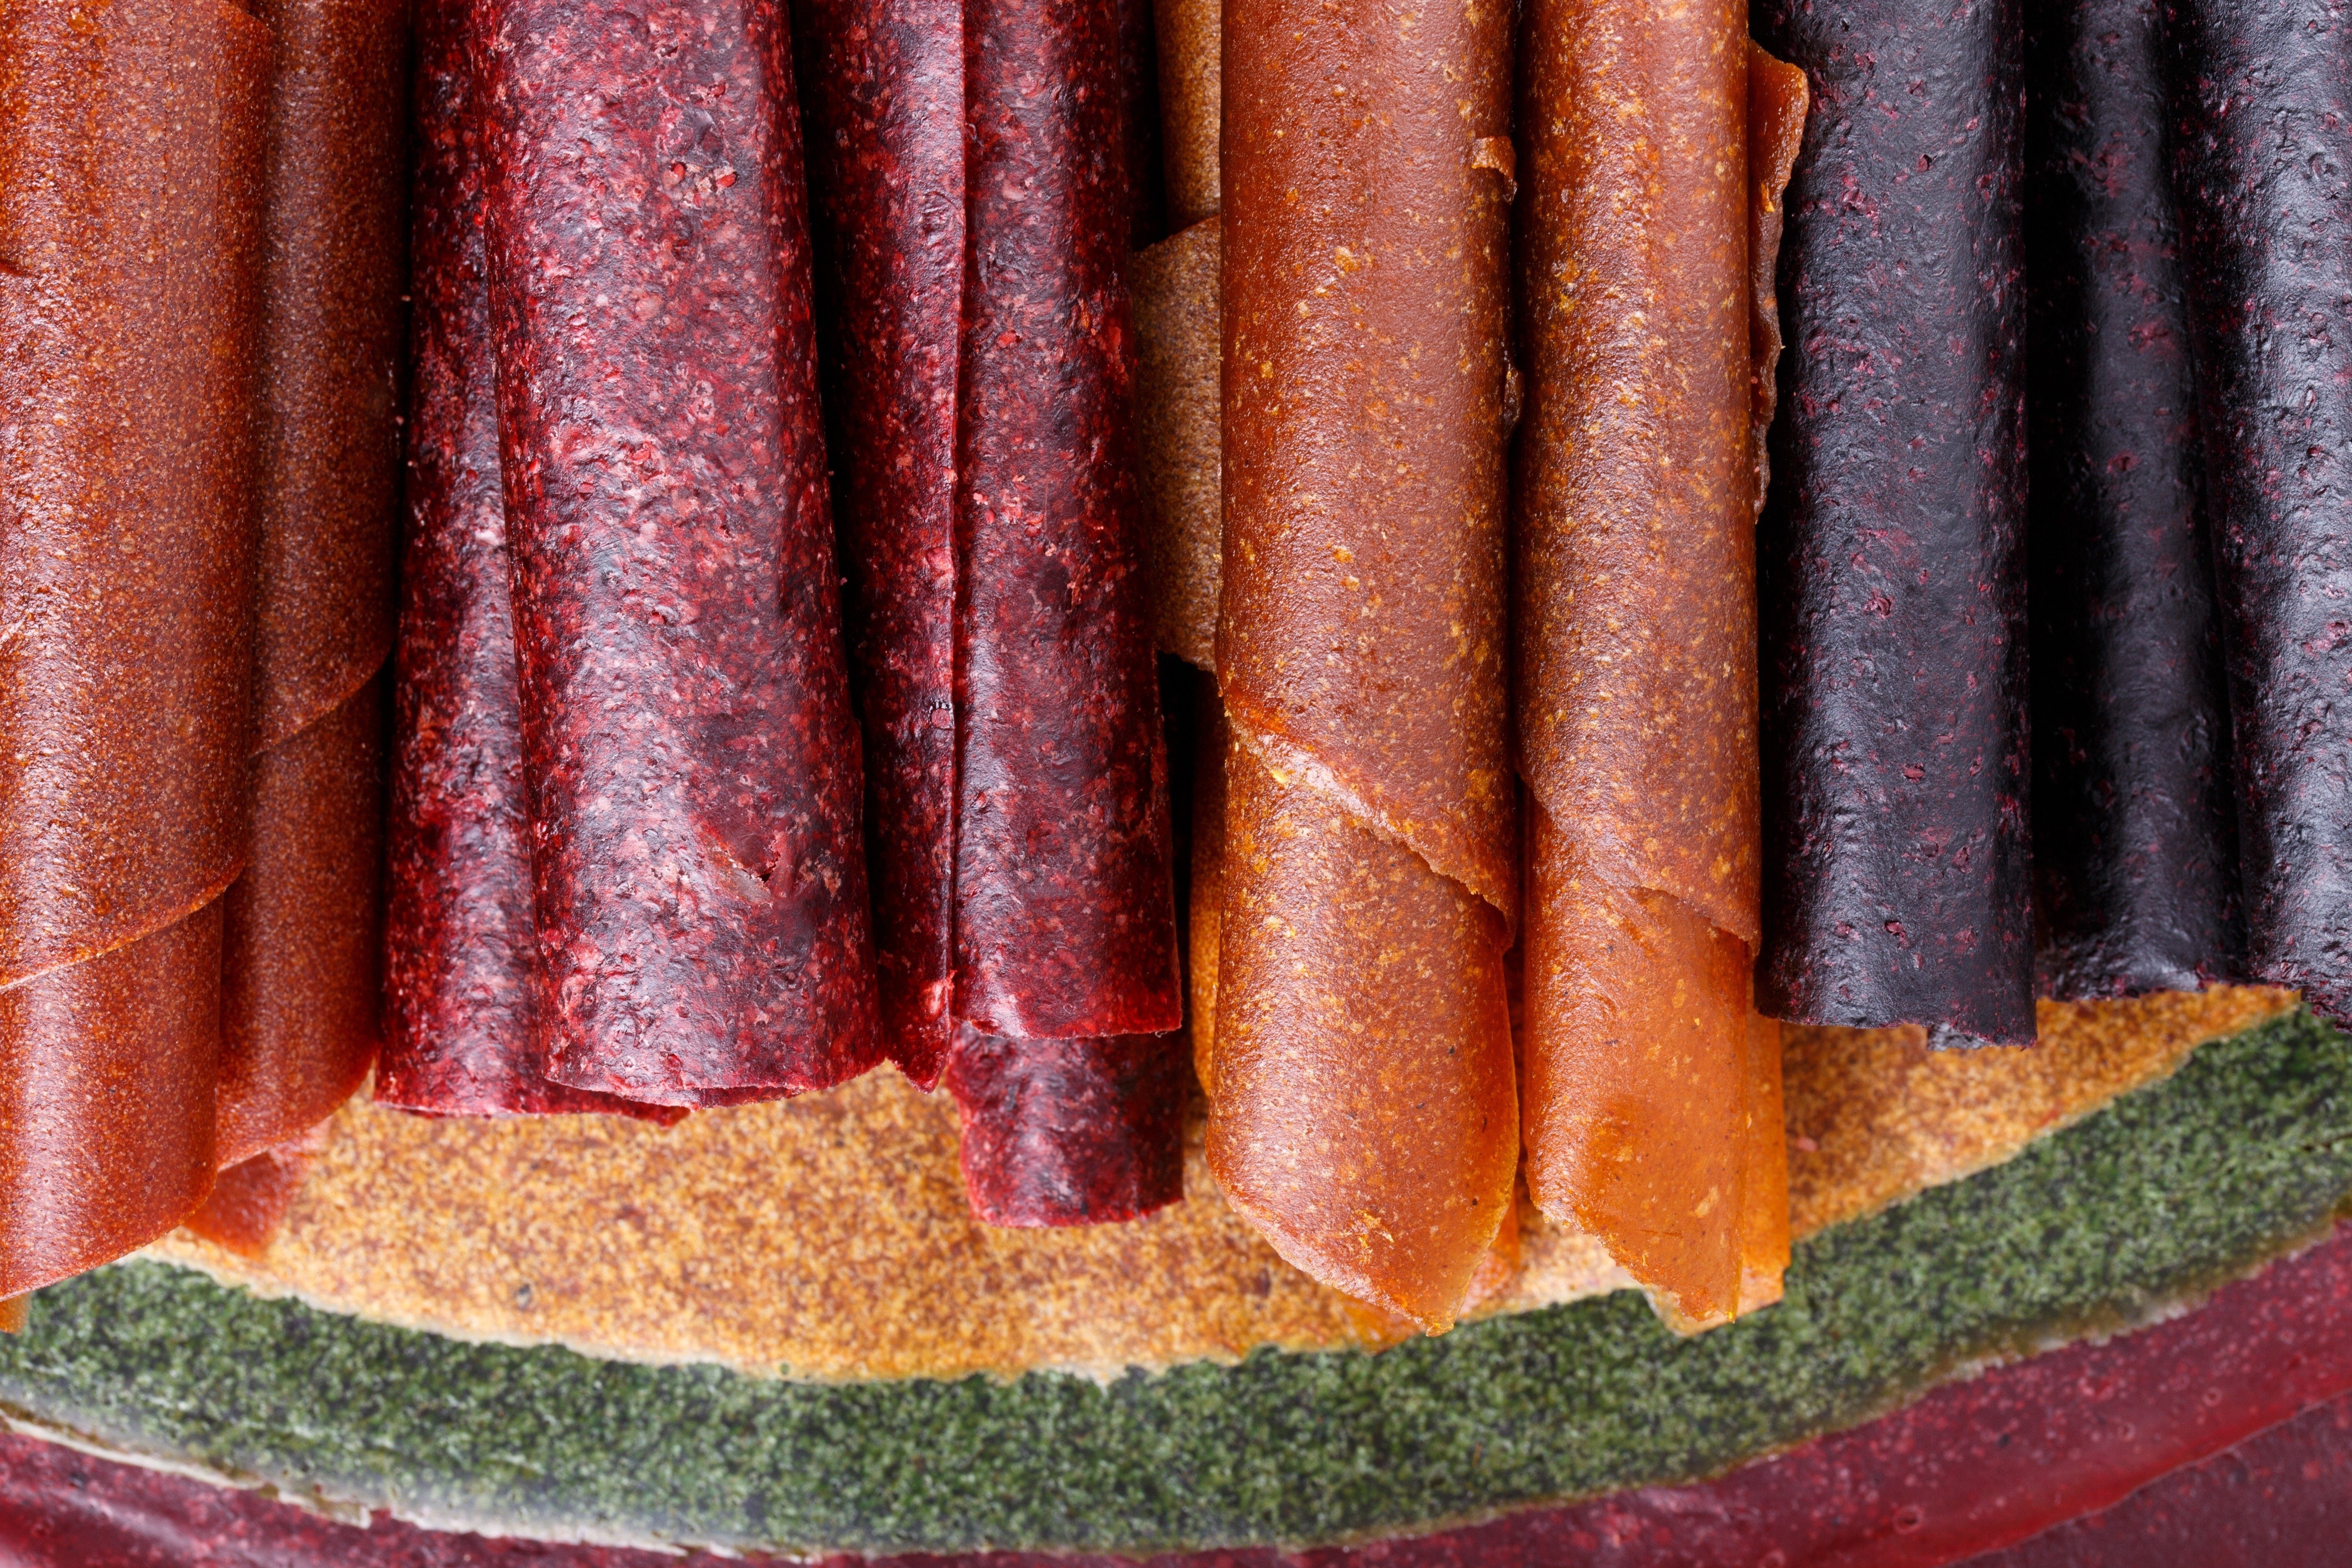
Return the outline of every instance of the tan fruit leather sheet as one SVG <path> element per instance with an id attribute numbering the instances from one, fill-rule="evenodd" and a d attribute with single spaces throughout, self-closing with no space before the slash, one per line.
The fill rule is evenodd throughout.
<path id="1" fill-rule="evenodd" d="M 824 1380 L 996 1374 L 1055 1366 L 1095 1373 L 1239 1357 L 1260 1344 L 1299 1350 L 1360 1344 L 1377 1337 L 1343 1298 L 1290 1268 L 1226 1205 L 1207 1173 L 1195 1129 L 1182 1203 L 1136 1224 L 1066 1232 L 992 1231 L 971 1219 L 957 1176 L 955 1109 L 885 1073 L 790 1103 L 699 1112 L 672 1130 L 596 1116 L 436 1122 L 353 1101 L 328 1123 L 329 1138 L 274 1245 L 251 1259 L 178 1232 L 150 1253 L 329 1309 L 474 1340 L 563 1343 L 586 1352 L 653 1362 L 707 1362 Z M 2004 1161 L 2029 1142 L 2176 1068 L 2198 1043 L 2248 1027 L 2294 1003 L 2282 992 L 2225 989 L 2129 1002 L 2043 1006 L 2037 1048 L 1932 1054 L 1911 1031 L 1788 1030 L 1786 1073 L 1792 1224 L 1800 1237 Z M 1513 1284 L 1481 1311 L 1521 1311 L 1633 1284 L 1596 1244 L 1523 1207 L 1522 1266 Z"/>

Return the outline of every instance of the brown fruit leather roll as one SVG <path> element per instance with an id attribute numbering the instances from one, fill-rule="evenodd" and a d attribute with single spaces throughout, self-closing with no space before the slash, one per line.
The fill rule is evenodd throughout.
<path id="1" fill-rule="evenodd" d="M 1129 1145 L 1093 1174 L 1161 1169 L 1178 1154 L 1172 1116 L 1108 1085 L 1127 1079 L 1128 1036 L 1165 1035 L 1152 1049 L 1181 1064 L 1181 999 L 1171 885 L 1171 833 L 1157 678 L 1139 565 L 1140 500 L 1132 466 L 1135 350 L 1120 270 L 1131 230 L 1118 8 L 1043 0 L 916 9 L 896 0 L 813 0 L 802 16 L 828 284 L 837 294 L 837 417 L 854 647 L 871 765 L 884 1007 L 897 1058 L 917 1081 L 929 1083 L 966 1042 L 989 1041 L 987 1060 L 952 1074 L 971 1147 L 998 1152 L 965 1162 L 976 1211 L 1012 1224 L 1123 1217 L 1140 1196 L 1107 1197 L 1098 1211 L 1053 1194 L 1112 1190 L 1053 1170 L 1058 1128 L 1079 1129 L 1085 1107 L 1118 1114 Z M 1080 1091 L 1079 1061 L 1111 1078 Z M 1003 1058 L 1034 1045 L 1032 1064 Z"/>
<path id="2" fill-rule="evenodd" d="M 1280 0 L 1227 15 L 1223 37 L 1223 552 L 1216 668 L 1232 728 L 1208 1158 L 1227 1195 L 1290 1261 L 1326 1283 L 1439 1332 L 1453 1323 L 1511 1199 L 1518 1121 L 1503 958 L 1517 902 L 1514 785 L 1506 752 L 1504 470 L 1510 63 L 1508 10 L 1487 7 L 1370 17 Z"/>
<path id="3" fill-rule="evenodd" d="M 404 289 L 409 4 L 394 0 L 262 0 L 257 10 L 275 36 L 265 235 L 266 255 L 258 413 L 260 556 L 257 584 L 257 706 L 250 864 L 227 898 L 219 1152 L 224 1167 L 247 1161 L 321 1121 L 362 1081 L 376 1051 L 385 751 L 383 668 L 393 637 L 393 540 L 400 465 L 396 375 Z"/>
<path id="4" fill-rule="evenodd" d="M 411 334 L 406 529 L 394 680 L 394 716 L 384 942 L 383 1044 L 373 1090 L 376 1101 L 428 1114 L 477 1116 L 604 1110 L 672 1121 L 683 1111 L 646 1107 L 549 1082 L 540 1072 L 530 1026 L 536 956 L 507 543 L 480 207 L 483 189 L 479 120 L 462 32 L 466 0 L 425 0 L 418 8 Z"/>
<path id="5" fill-rule="evenodd" d="M 859 748 L 847 689 L 816 389 L 800 135 L 782 16 L 763 0 L 623 5 L 609 0 L 497 0 L 472 11 L 467 34 L 485 89 L 487 244 L 542 994 L 544 1074 L 558 1082 L 655 1104 L 822 1089 L 866 1070 L 879 1056 L 859 804 Z"/>
<path id="6" fill-rule="evenodd" d="M 0 1299 L 19 1294 L 125 1253 L 168 1229 L 203 1199 L 212 1179 L 220 1016 L 221 892 L 242 866 L 251 667 L 253 401 L 268 33 L 244 12 L 219 4 L 127 0 L 96 11 L 13 0 L 0 5 L 0 595 L 12 617 L 0 647 Z"/>
<path id="7" fill-rule="evenodd" d="M 1539 1206 L 1599 1236 L 1619 1263 L 1692 1325 L 1727 1320 L 1741 1297 L 1750 968 L 1760 932 L 1760 821 L 1757 735 L 1752 210 L 1779 194 L 1749 175 L 1750 58 L 1741 0 L 1698 6 L 1534 0 L 1521 114 L 1529 153 L 1518 237 L 1528 373 L 1515 493 L 1516 701 L 1521 764 L 1530 788 L 1524 1105 L 1528 1187 Z"/>

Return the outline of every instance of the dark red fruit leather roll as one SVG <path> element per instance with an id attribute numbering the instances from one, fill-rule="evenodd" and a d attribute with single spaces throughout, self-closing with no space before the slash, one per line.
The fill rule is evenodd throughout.
<path id="1" fill-rule="evenodd" d="M 406 532 L 394 679 L 394 726 L 384 943 L 383 1046 L 373 1092 L 376 1101 L 429 1114 L 481 1116 L 598 1110 L 677 1115 L 549 1082 L 540 1072 L 530 1026 L 536 959 L 504 505 L 501 496 L 492 351 L 479 212 L 482 190 L 478 122 L 462 30 L 467 0 L 425 0 L 418 6 L 411 338 Z"/>
<path id="2" fill-rule="evenodd" d="M 849 648 L 866 745 L 867 826 L 873 858 L 875 940 L 882 1024 L 894 1061 L 926 1089 L 937 1082 L 952 1040 L 954 849 L 957 367 L 965 277 L 964 49 L 961 6 L 922 0 L 800 0 L 794 15 L 811 132 L 810 180 L 817 220 L 828 407 L 841 472 L 838 499 L 848 591 Z"/>
<path id="3" fill-rule="evenodd" d="M 1179 1037 L 1142 1035 L 1037 1040 L 1013 1039 L 966 1029 L 950 1059 L 944 1080 L 962 1111 L 960 1161 L 971 1205 L 984 1224 L 1031 1227 L 1130 1221 L 1182 1197 L 1182 1126 L 1189 1067 Z"/>
<path id="4" fill-rule="evenodd" d="M 1754 13 L 1758 40 L 1809 73 L 1814 105 L 1790 189 L 1778 291 L 1788 338 L 1759 549 L 1763 642 L 1764 941 L 1757 977 L 1759 1009 L 1793 1021 L 1864 1026 L 1923 1023 L 1942 1044 L 2023 1043 L 2034 1036 L 2026 702 L 2022 300 L 2020 285 L 2021 7 L 2013 0 L 1923 8 L 1906 0 L 1768 0 Z"/>
<path id="5" fill-rule="evenodd" d="M 248 13 L 214 0 L 126 0 L 95 10 L 7 0 L 0 4 L 0 1300 L 18 1295 L 144 1245 L 198 1205 L 212 1183 L 221 1017 L 222 891 L 243 868 L 252 665 L 253 404 L 269 35 Z"/>
<path id="6" fill-rule="evenodd" d="M 1119 269 L 1127 250 L 1113 18 L 1088 0 L 974 0 L 968 12 L 969 240 L 959 395 L 957 541 L 961 560 L 958 602 L 957 1012 L 982 1029 L 1035 1039 L 1170 1030 L 1181 1025 L 1166 770 L 1154 655 L 1139 566 L 1140 503 L 1129 424 L 1136 353 Z"/>
<path id="7" fill-rule="evenodd" d="M 879 1055 L 859 805 L 862 779 L 844 659 L 811 324 L 800 138 L 782 17 L 764 0 L 646 5 L 606 0 L 497 0 L 473 11 L 468 30 L 486 94 L 487 240 L 539 947 L 550 1005 L 535 1010 L 549 1079 L 654 1104 L 822 1089 L 863 1072 Z"/>
<path id="8" fill-rule="evenodd" d="M 383 667 L 393 636 L 394 531 L 399 485 L 398 364 L 405 280 L 407 0 L 259 0 L 256 10 L 273 34 L 257 431 L 260 552 L 256 586 L 256 728 L 250 783 L 251 861 L 227 899 L 219 1155 L 224 1167 L 246 1161 L 319 1123 L 363 1080 L 377 1047 L 384 772 Z"/>
<path id="9" fill-rule="evenodd" d="M 992 1042 L 989 1062 L 956 1075 L 968 1137 L 999 1152 L 967 1168 L 983 1215 L 1020 1213 L 1025 1184 L 1054 1182 L 1055 1128 L 1078 1128 L 1079 1102 L 1060 1106 L 1036 1086 L 1080 1083 L 1055 1064 L 1082 1059 L 1055 1042 L 1093 1041 L 1098 1053 L 1143 1050 L 1113 1038 L 1173 1030 L 1181 1023 L 1165 753 L 1142 582 L 1130 416 L 1135 355 L 1120 269 L 1131 229 L 1118 8 L 1037 0 L 920 7 L 898 0 L 804 0 L 800 17 L 833 336 L 830 340 L 855 662 L 870 760 L 883 1005 L 894 1056 L 919 1083 L 935 1082 L 966 1025 Z M 1130 1124 L 1167 1145 L 1127 1153 L 1139 1171 L 1174 1159 L 1172 1121 L 1154 1114 Z M 1032 1086 L 1017 1097 L 985 1088 L 1001 1079 Z M 1019 1223 L 1124 1217 L 1124 1210 Z M 1154 1047 L 1181 1065 L 1181 1039 Z"/>
<path id="10" fill-rule="evenodd" d="M 2227 754 L 2228 724 L 2173 202 L 2163 143 L 2165 110 L 2157 0 L 2069 0 L 2029 12 L 2026 286 L 2034 369 L 2027 405 L 2032 462 L 2029 536 L 2034 773 L 2032 813 L 2041 987 L 2068 1000 L 2202 985 L 2242 973 L 2243 931 Z"/>
<path id="11" fill-rule="evenodd" d="M 2341 7 L 2322 0 L 2177 0 L 2168 8 L 2168 75 L 2184 286 L 2198 384 L 2228 670 L 2251 970 L 2261 979 L 2301 990 L 2313 1006 L 2338 1022 L 2352 1021 L 2352 515 L 2346 500 L 2352 441 L 2352 35 Z"/>

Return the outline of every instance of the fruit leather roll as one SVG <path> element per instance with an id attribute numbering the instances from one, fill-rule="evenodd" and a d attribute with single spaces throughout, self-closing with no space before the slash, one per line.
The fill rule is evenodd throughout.
<path id="1" fill-rule="evenodd" d="M 393 683 L 394 715 L 384 944 L 384 1038 L 373 1091 L 377 1102 L 436 1115 L 490 1116 L 601 1110 L 672 1119 L 678 1114 L 552 1083 L 541 1074 L 530 1026 L 537 971 L 511 602 L 483 239 L 480 121 L 464 38 L 465 0 L 424 0 L 417 12 L 411 340 L 405 540 Z"/>
<path id="2" fill-rule="evenodd" d="M 2199 402 L 2227 670 L 2250 968 L 2256 978 L 2301 990 L 2311 1005 L 2338 1023 L 2352 1021 L 2352 728 L 2343 710 L 2352 658 L 2344 604 L 2352 595 L 2352 546 L 2344 505 L 2347 442 L 2352 442 L 2352 334 L 2343 321 L 2352 285 L 2352 37 L 2339 10 L 2306 0 L 2186 0 L 2168 9 L 2167 47 L 2183 280 Z"/>
<path id="3" fill-rule="evenodd" d="M 849 704 L 814 372 L 800 137 L 782 18 L 767 4 L 620 5 L 603 0 L 499 0 L 472 12 L 468 44 L 485 71 L 487 245 L 542 1005 L 532 1012 L 548 1079 L 643 1102 L 681 1104 L 823 1089 L 866 1070 L 878 1055 L 855 720 Z"/>
<path id="4" fill-rule="evenodd" d="M 1124 1218 L 1177 1196 L 1173 1182 L 1120 1185 L 1113 1173 L 1174 1172 L 1175 1121 L 1127 1089 L 1138 1037 L 1172 1031 L 1181 1022 L 1165 755 L 1143 581 L 1130 415 L 1136 358 L 1120 272 L 1129 232 L 1118 16 L 1112 7 L 1030 0 L 921 8 L 893 0 L 812 0 L 802 15 L 829 287 L 837 298 L 835 365 L 853 637 L 870 763 L 883 1008 L 897 1060 L 926 1085 L 967 1048 L 982 1054 L 949 1076 L 965 1117 L 967 1184 L 977 1213 L 1003 1224 Z M 1119 1120 L 1104 1148 L 1126 1148 L 1078 1208 L 1024 1196 L 1054 1184 L 1051 1131 L 1111 1113 Z M 1149 1048 L 1181 1063 L 1182 1042 L 1171 1036 Z M 1134 1081 L 1181 1087 L 1156 1068 Z"/>
<path id="5" fill-rule="evenodd" d="M 1227 1196 L 1294 1265 L 1342 1291 L 1439 1332 L 1452 1323 L 1512 1201 L 1518 1117 L 1503 960 L 1517 904 L 1514 784 L 1507 754 L 1504 460 L 1511 15 L 1496 6 L 1420 14 L 1409 26 L 1282 0 L 1223 18 L 1223 567 L 1215 663 L 1231 730 L 1208 1158 Z"/>
<path id="6" fill-rule="evenodd" d="M 212 1180 L 221 1019 L 221 894 L 243 867 L 251 670 L 253 403 L 269 34 L 246 12 L 221 4 L 129 0 L 90 12 L 10 0 L 0 17 L 0 337 L 10 348 L 0 366 L 0 594 L 12 619 L 0 643 L 0 1298 L 13 1296 L 127 1252 L 169 1228 L 203 1199 Z"/>
<path id="7" fill-rule="evenodd" d="M 2016 0 L 1991 0 L 1931 12 L 1902 0 L 1768 0 L 1756 10 L 1758 41 L 1809 72 L 1814 108 L 1790 189 L 1778 289 L 1789 339 L 1771 449 L 1772 486 L 1759 531 L 1764 842 L 1764 940 L 1756 976 L 1760 1008 L 1788 1021 L 1864 1026 L 1925 1024 L 1937 1044 L 2023 1043 L 2034 1037 L 2026 702 L 2022 302 L 2020 288 L 2021 24 Z"/>
<path id="8" fill-rule="evenodd" d="M 1522 769 L 1528 784 L 1525 1125 L 1529 1194 L 1545 1211 L 1598 1235 L 1621 1265 L 1693 1323 L 1725 1320 L 1739 1308 L 1751 958 L 1760 937 L 1750 236 L 1751 208 L 1780 193 L 1769 168 L 1748 169 L 1750 81 L 1744 5 L 1609 6 L 1580 0 L 1537 0 L 1529 14 L 1521 124 L 1529 128 L 1520 248 L 1528 399 L 1515 484 L 1516 709 Z M 1785 127 L 1801 129 L 1804 94 L 1796 83 L 1786 102 Z"/>
<path id="9" fill-rule="evenodd" d="M 2226 749 L 2228 726 L 2174 205 L 2164 149 L 2164 87 L 2158 10 L 2141 0 L 2068 0 L 2028 13 L 2027 241 L 2024 274 L 2035 369 L 2028 412 L 2032 472 L 2028 516 L 2033 735 L 2032 850 L 2042 989 L 2064 1000 L 2198 986 L 2242 973 L 2242 917 Z"/>
<path id="10" fill-rule="evenodd" d="M 409 6 L 404 0 L 261 0 L 257 10 L 276 38 L 268 140 L 258 434 L 259 520 L 251 861 L 226 901 L 219 1157 L 226 1166 L 316 1125 L 363 1080 L 377 1044 L 386 683 L 377 679 L 393 637 L 394 523 L 399 491 L 398 359 L 404 288 Z"/>

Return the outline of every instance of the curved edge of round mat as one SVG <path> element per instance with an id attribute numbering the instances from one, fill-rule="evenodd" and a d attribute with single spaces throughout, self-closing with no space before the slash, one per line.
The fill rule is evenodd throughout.
<path id="1" fill-rule="evenodd" d="M 1927 1568 L 1969 1556 L 1969 1568 L 2058 1568 L 2064 1564 L 2284 1562 L 2338 1540 L 2352 1503 L 2352 1233 L 2340 1231 L 2320 1246 L 2220 1292 L 2199 1310 L 2098 1344 L 2078 1343 L 1939 1389 L 1897 1413 L 1705 1483 L 1634 1491 L 1426 1537 L 1294 1554 L 1262 1548 L 1153 1559 L 1150 1568 L 1496 1568 L 1528 1562 L 1573 1561 L 1597 1568 L 1720 1568 L 1769 1562 L 1784 1568 Z M 627 1548 L 571 1545 L 431 1531 L 383 1514 L 354 1521 L 328 1518 L 256 1490 L 229 1489 L 16 1436 L 0 1437 L 0 1561 L 47 1568 L 111 1568 L 201 1561 L 224 1568 L 649 1568 L 681 1559 Z M 1111 1568 L 1122 1560 L 991 1553 L 957 1558 L 833 1559 L 839 1568 Z M 2147 1551 L 2168 1543 L 2175 1557 L 2151 1563 Z"/>
<path id="2" fill-rule="evenodd" d="M 702 1368 L 593 1363 L 567 1352 L 457 1343 L 242 1295 L 158 1264 L 121 1265 L 37 1298 L 28 1333 L 0 1347 L 0 1401 L 22 1417 L 101 1446 L 263 1480 L 284 1493 L 513 1534 L 752 1551 L 1045 1549 L 1142 1552 L 1367 1539 L 1711 1473 L 1866 1419 L 1954 1372 L 2158 1315 L 2326 1226 L 2352 1189 L 2352 1041 L 2301 1012 L 2201 1048 L 2179 1073 L 2044 1141 L 2005 1165 L 1814 1238 L 1801 1248 L 1781 1306 L 1693 1341 L 1676 1341 L 1629 1294 L 1482 1323 L 1378 1354 L 1268 1355 L 1098 1384 L 1061 1375 L 860 1385 L 796 1385 Z"/>

